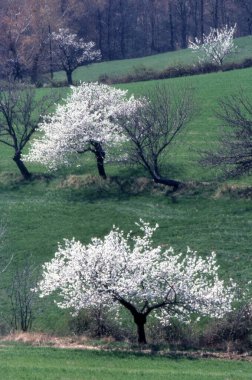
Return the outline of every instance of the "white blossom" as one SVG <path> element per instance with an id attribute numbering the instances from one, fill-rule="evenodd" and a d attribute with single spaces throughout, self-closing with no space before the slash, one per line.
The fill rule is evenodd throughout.
<path id="1" fill-rule="evenodd" d="M 60 296 L 55 303 L 61 308 L 71 309 L 73 313 L 78 313 L 81 309 L 93 306 L 103 305 L 114 307 L 116 312 L 120 306 L 124 306 L 134 315 L 141 315 L 147 317 L 151 311 L 163 324 L 167 324 L 173 315 L 183 321 L 189 321 L 192 313 L 206 316 L 221 317 L 231 310 L 235 294 L 236 285 L 231 279 L 228 286 L 219 278 L 215 252 L 204 258 L 189 249 L 186 254 L 175 253 L 172 247 L 165 250 L 158 246 L 153 248 L 152 235 L 159 226 L 152 227 L 141 220 L 139 224 L 141 235 L 134 236 L 130 233 L 126 235 L 115 226 L 103 239 L 93 238 L 89 244 L 85 245 L 75 239 L 65 240 L 63 245 L 59 245 L 58 250 L 52 260 L 44 264 L 42 278 L 38 284 L 37 289 L 43 297 L 55 292 Z"/>
<path id="2" fill-rule="evenodd" d="M 60 28 L 58 32 L 53 32 L 51 36 L 55 46 L 54 52 L 59 63 L 61 68 L 65 71 L 68 76 L 68 83 L 72 85 L 72 72 L 78 67 L 82 65 L 88 64 L 95 61 L 99 61 L 101 58 L 101 54 L 100 50 L 95 49 L 95 44 L 93 41 L 85 42 L 83 38 L 78 38 L 77 34 L 73 33 L 72 34 L 68 28 Z"/>
<path id="3" fill-rule="evenodd" d="M 62 104 L 57 105 L 55 113 L 44 117 L 43 122 L 39 125 L 38 132 L 38 137 L 33 140 L 29 152 L 23 159 L 32 162 L 37 162 L 45 165 L 52 170 L 64 165 L 70 165 L 80 152 L 91 150 L 90 143 L 95 142 L 99 143 L 104 149 L 112 151 L 112 148 L 121 144 L 126 140 L 123 130 L 118 122 L 119 117 L 125 119 L 135 112 L 137 108 L 143 106 L 143 101 L 134 98 L 134 96 L 127 98 L 127 90 L 120 90 L 104 84 L 92 83 L 83 83 L 76 87 L 71 87 L 71 92 L 67 97 Z"/>
<path id="4" fill-rule="evenodd" d="M 211 28 L 209 34 L 203 36 L 203 43 L 196 37 L 195 42 L 189 41 L 189 47 L 200 55 L 198 57 L 200 62 L 210 62 L 217 65 L 221 66 L 226 56 L 235 51 L 236 47 L 233 40 L 234 38 L 234 34 L 236 30 L 236 25 L 229 27 L 227 25 L 219 29 Z"/>

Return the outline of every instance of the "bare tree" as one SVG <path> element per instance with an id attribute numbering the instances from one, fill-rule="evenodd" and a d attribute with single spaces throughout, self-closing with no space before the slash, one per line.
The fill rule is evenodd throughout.
<path id="1" fill-rule="evenodd" d="M 190 10 L 190 5 L 188 0 L 177 0 L 175 1 L 177 12 L 178 18 L 180 23 L 181 41 L 181 48 L 185 48 L 187 47 L 188 27 L 188 22 Z"/>
<path id="2" fill-rule="evenodd" d="M 47 95 L 39 98 L 35 93 L 35 89 L 24 84 L 17 83 L 10 79 L 6 85 L 3 85 L 0 89 L 0 142 L 10 147 L 14 150 L 13 160 L 21 173 L 24 179 L 28 180 L 31 178 L 31 174 L 23 162 L 21 157 L 23 149 L 37 128 L 43 114 L 47 113 L 50 107 L 58 98 L 56 93 Z"/>
<path id="3" fill-rule="evenodd" d="M 149 173 L 155 182 L 169 186 L 176 189 L 182 184 L 179 180 L 172 179 L 167 176 L 164 177 L 161 173 L 162 162 L 166 158 L 167 152 L 173 145 L 190 120 L 193 113 L 194 107 L 192 96 L 192 92 L 187 88 L 182 88 L 175 91 L 169 89 L 165 86 L 157 85 L 152 92 L 147 95 L 148 100 L 146 106 L 139 111 L 129 122 L 122 123 L 125 131 L 131 142 L 130 156 L 134 162 L 140 163 Z"/>
<path id="4" fill-rule="evenodd" d="M 3 247 L 3 242 L 4 236 L 6 232 L 6 228 L 5 224 L 1 221 L 0 222 L 0 244 L 1 242 L 0 251 L 1 251 Z M 7 258 L 7 262 L 2 263 L 1 267 L 0 268 L 0 274 L 4 273 L 7 269 L 11 263 L 13 259 L 13 255 L 9 258 Z"/>
<path id="5" fill-rule="evenodd" d="M 209 165 L 222 168 L 226 176 L 239 176 L 245 174 L 250 174 L 252 170 L 252 101 L 240 92 L 238 95 L 231 96 L 224 100 L 221 100 L 219 105 L 220 109 L 216 116 L 222 122 L 220 127 L 222 133 L 217 151 L 204 152 L 201 161 L 202 165 Z"/>
<path id="6" fill-rule="evenodd" d="M 28 331 L 32 327 L 32 323 L 35 317 L 34 312 L 34 307 L 37 296 L 37 294 L 31 289 L 35 287 L 37 280 L 37 270 L 36 266 L 32 262 L 30 257 L 25 262 L 24 266 L 17 268 L 13 276 L 12 282 L 9 291 L 9 297 L 11 304 L 10 316 L 11 318 L 10 323 L 11 327 L 17 330 Z"/>

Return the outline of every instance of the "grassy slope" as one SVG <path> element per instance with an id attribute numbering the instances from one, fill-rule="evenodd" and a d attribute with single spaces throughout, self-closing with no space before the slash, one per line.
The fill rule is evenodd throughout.
<path id="1" fill-rule="evenodd" d="M 49 182 L 42 179 L 29 184 L 16 181 L 16 169 L 10 158 L 8 149 L 0 145 L 0 206 L 1 218 L 6 222 L 7 230 L 2 256 L 14 255 L 14 263 L 21 261 L 28 255 L 32 254 L 35 262 L 41 263 L 52 256 L 57 246 L 57 242 L 73 236 L 87 243 L 92 236 L 103 236 L 115 224 L 127 231 L 134 228 L 134 222 L 140 218 L 152 222 L 158 222 L 161 226 L 155 237 L 155 243 L 171 245 L 184 250 L 187 245 L 204 255 L 216 249 L 223 274 L 227 277 L 231 276 L 238 280 L 248 280 L 251 276 L 251 229 L 252 215 L 251 202 L 245 199 L 233 199 L 229 197 L 213 197 L 214 191 L 210 193 L 199 190 L 173 197 L 146 194 L 138 195 L 123 193 L 118 190 L 103 188 L 95 185 L 88 188 L 63 188 L 60 183 L 62 178 L 71 174 L 96 173 L 93 160 L 86 160 L 84 166 L 63 170 L 57 174 L 56 178 Z M 181 142 L 171 154 L 172 160 L 166 168 L 172 176 L 187 180 L 212 180 L 216 177 L 213 172 L 200 169 L 194 160 L 197 156 L 196 149 L 214 144 L 218 137 L 217 123 L 213 116 L 218 96 L 225 96 L 242 87 L 244 92 L 250 95 L 252 69 L 251 69 L 180 79 L 162 81 L 169 87 L 185 81 L 192 87 L 199 102 L 199 114 L 191 124 Z M 65 332 L 67 320 L 63 316 L 59 319 L 60 311 L 50 306 L 38 319 L 36 327 L 61 332 Z M 108 166 L 108 174 L 118 174 L 122 177 L 129 175 L 135 170 L 137 175 L 142 175 L 141 170 L 124 167 Z M 144 82 L 122 86 L 128 88 L 132 93 L 140 94 L 154 86 L 154 82 Z M 250 179 L 241 179 L 238 184 L 252 183 Z M 31 167 L 33 171 L 42 172 L 46 169 Z"/>
<path id="2" fill-rule="evenodd" d="M 182 84 L 191 88 L 195 101 L 195 105 L 196 109 L 194 118 L 183 135 L 178 146 L 175 147 L 176 151 L 171 152 L 173 162 L 179 170 L 175 175 L 181 176 L 187 180 L 206 180 L 213 179 L 214 175 L 213 171 L 200 168 L 194 160 L 197 160 L 199 151 L 211 149 L 215 147 L 219 137 L 220 130 L 218 121 L 214 115 L 218 108 L 218 99 L 224 99 L 229 95 L 241 91 L 251 99 L 251 79 L 252 69 L 240 70 L 223 73 L 217 73 L 184 78 L 171 79 L 160 81 L 141 82 L 124 85 L 119 86 L 126 89 L 135 94 L 143 94 L 147 91 L 151 91 L 158 83 L 165 84 L 169 87 L 176 87 Z"/>
<path id="3" fill-rule="evenodd" d="M 106 74 L 109 76 L 114 76 L 116 75 L 121 76 L 133 71 L 136 68 L 141 68 L 142 66 L 156 70 L 162 70 L 169 66 L 193 64 L 197 62 L 197 55 L 189 49 L 186 49 L 173 52 L 164 53 L 147 57 L 123 60 L 119 60 L 110 62 L 105 62 L 94 64 L 90 66 L 78 68 L 74 73 L 73 78 L 76 81 L 93 81 L 98 80 L 99 76 Z M 236 44 L 238 47 L 237 52 L 231 55 L 228 59 L 230 61 L 240 61 L 246 58 L 252 58 L 252 37 L 249 36 L 236 39 Z M 55 80 L 65 80 L 65 76 L 64 72 L 60 72 L 55 75 Z"/>
<path id="4" fill-rule="evenodd" d="M 124 353 L 117 353 L 71 350 L 54 349 L 50 348 L 12 347 L 0 347 L 1 360 L 0 367 L 0 377 L 4 376 L 4 380 L 41 380 L 46 378 L 48 380 L 54 380 L 58 379 L 63 380 L 71 379 L 80 380 L 89 380 L 93 379 L 100 380 L 138 380 L 141 378 L 148 380 L 161 379 L 180 380 L 220 380 L 224 379 L 235 380 L 247 380 L 251 379 L 251 363 L 238 361 L 206 360 L 194 360 L 178 359 L 174 360 L 163 357 L 149 357 L 145 355 L 140 355 Z"/>

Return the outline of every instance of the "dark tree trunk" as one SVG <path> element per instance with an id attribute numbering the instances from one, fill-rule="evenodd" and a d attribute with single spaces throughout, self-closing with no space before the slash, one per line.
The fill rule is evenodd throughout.
<path id="1" fill-rule="evenodd" d="M 147 316 L 151 310 L 148 310 L 148 312 L 142 313 L 137 311 L 136 307 L 129 302 L 123 299 L 124 298 L 119 298 L 118 300 L 122 306 L 123 305 L 126 309 L 128 309 L 132 315 L 137 326 L 138 339 L 138 343 L 141 344 L 145 344 L 147 343 L 145 334 L 145 330 L 144 326 L 147 320 Z"/>
<path id="2" fill-rule="evenodd" d="M 16 164 L 22 175 L 25 180 L 30 180 L 31 178 L 31 173 L 30 173 L 21 159 L 21 154 L 22 153 L 18 152 L 14 154 L 13 160 Z"/>
<path id="3" fill-rule="evenodd" d="M 36 85 L 38 81 L 38 69 L 39 59 L 39 55 L 36 55 L 33 62 L 31 73 L 31 80 L 32 84 L 35 84 Z"/>
<path id="4" fill-rule="evenodd" d="M 166 178 L 165 178 L 158 176 L 153 176 L 154 182 L 157 183 L 162 184 L 168 186 L 170 186 L 174 188 L 174 190 L 176 190 L 180 187 L 182 183 L 179 181 L 174 180 Z"/>
<path id="5" fill-rule="evenodd" d="M 103 37 L 102 19 L 101 11 L 98 8 L 97 13 L 97 23 L 98 39 L 98 47 L 101 51 L 103 57 L 104 56 L 103 47 L 103 40 L 102 35 Z"/>
<path id="6" fill-rule="evenodd" d="M 109 60 L 113 59 L 113 55 L 111 50 L 111 43 L 114 36 L 112 38 L 112 28 L 111 24 L 112 24 L 111 20 L 113 19 L 112 8 L 112 0 L 109 0 L 108 7 L 107 25 L 107 40 L 108 52 L 108 56 Z"/>
<path id="7" fill-rule="evenodd" d="M 50 77 L 52 81 L 54 75 L 53 70 L 53 62 L 52 45 L 51 29 L 51 25 L 49 23 L 48 27 L 49 41 L 49 53 L 50 69 Z"/>
<path id="8" fill-rule="evenodd" d="M 155 183 L 163 184 L 164 185 L 173 187 L 174 190 L 176 190 L 183 184 L 179 181 L 175 180 L 165 177 L 163 177 L 160 175 L 157 163 L 155 163 L 154 168 L 150 173 L 151 174 L 153 179 Z"/>
<path id="9" fill-rule="evenodd" d="M 125 19 L 124 4 L 124 0 L 121 0 L 120 3 L 120 8 L 121 20 L 120 43 L 121 53 L 123 60 L 125 57 Z"/>
<path id="10" fill-rule="evenodd" d="M 181 38 L 182 38 L 181 42 L 181 46 L 183 49 L 187 48 L 187 22 L 186 17 L 185 15 L 182 19 L 181 34 Z"/>
<path id="11" fill-rule="evenodd" d="M 169 13 L 170 29 L 170 44 L 171 50 L 175 50 L 175 45 L 174 34 L 174 30 L 173 13 L 172 6 L 170 3 L 169 8 Z"/>
<path id="12" fill-rule="evenodd" d="M 105 153 L 100 143 L 96 142 L 92 142 L 92 144 L 94 148 L 94 152 L 96 157 L 97 163 L 97 167 L 99 175 L 104 179 L 106 179 L 107 178 L 104 166 Z"/>
<path id="13" fill-rule="evenodd" d="M 204 31 L 204 0 L 200 0 L 200 35 L 201 43 L 203 43 Z"/>
<path id="14" fill-rule="evenodd" d="M 219 0 L 215 0 L 215 4 L 213 14 L 213 24 L 215 29 L 217 29 L 219 25 L 219 20 L 218 16 L 219 16 L 218 12 L 219 8 Z"/>
<path id="15" fill-rule="evenodd" d="M 72 76 L 72 71 L 66 71 L 68 85 L 70 86 L 73 85 Z"/>
<path id="16" fill-rule="evenodd" d="M 15 45 L 12 42 L 9 47 L 9 51 L 11 52 L 13 57 L 12 60 L 12 73 L 14 80 L 22 79 L 22 72 L 21 65 L 19 61 L 18 56 Z"/>
<path id="17" fill-rule="evenodd" d="M 192 26 L 193 34 L 193 38 L 197 37 L 198 35 L 198 13 L 199 5 L 198 0 L 194 0 L 194 6 L 192 8 L 192 12 L 193 22 Z"/>
<path id="18" fill-rule="evenodd" d="M 141 313 L 136 313 L 134 316 L 134 321 L 136 324 L 137 325 L 138 341 L 139 344 L 145 344 L 147 343 L 146 338 L 145 331 L 146 315 Z"/>

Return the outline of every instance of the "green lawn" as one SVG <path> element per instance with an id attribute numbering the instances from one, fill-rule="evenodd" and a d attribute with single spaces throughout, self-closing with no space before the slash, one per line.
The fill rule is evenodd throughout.
<path id="1" fill-rule="evenodd" d="M 6 233 L 1 253 L 3 261 L 14 254 L 13 261 L 7 272 L 2 276 L 2 288 L 7 285 L 16 263 L 21 264 L 27 256 L 32 255 L 34 262 L 39 265 L 52 257 L 57 247 L 57 242 L 62 242 L 63 238 L 75 237 L 86 243 L 94 236 L 102 236 L 110 231 L 114 224 L 128 232 L 140 218 L 153 223 L 159 222 L 160 227 L 155 236 L 155 243 L 171 245 L 177 249 L 185 251 L 188 246 L 204 255 L 209 254 L 212 250 L 216 251 L 222 274 L 225 278 L 233 277 L 237 281 L 245 282 L 251 279 L 251 237 L 252 215 L 251 199 L 241 198 L 227 193 L 223 195 L 220 190 L 225 187 L 225 183 L 216 183 L 216 171 L 201 168 L 197 163 L 198 151 L 215 146 L 219 136 L 218 122 L 213 115 L 217 107 L 218 98 L 234 93 L 240 89 L 251 98 L 252 76 L 252 68 L 242 70 L 161 81 L 168 86 L 175 86 L 185 83 L 192 88 L 197 106 L 197 113 L 177 145 L 167 156 L 164 172 L 177 179 L 196 182 L 203 181 L 209 184 L 197 186 L 175 196 L 146 192 L 140 194 L 124 191 L 115 186 L 104 185 L 94 180 L 94 184 L 80 186 L 84 176 L 96 178 L 96 168 L 92 156 L 80 159 L 80 166 L 61 170 L 50 179 L 41 177 L 30 183 L 22 182 L 18 176 L 18 172 L 11 158 L 11 151 L 0 144 L 0 218 L 6 226 Z M 62 333 L 68 332 L 66 313 L 60 311 L 48 301 L 34 323 L 34 328 Z M 108 176 L 117 176 L 122 180 L 132 176 L 141 177 L 147 175 L 141 168 L 113 165 L 107 165 Z M 137 95 L 152 89 L 156 82 L 150 81 L 119 86 Z M 251 185 L 251 177 L 238 179 L 231 183 L 237 187 Z M 46 173 L 46 168 L 28 165 L 32 172 Z M 39 89 L 40 95 L 47 90 Z M 70 186 L 66 186 L 65 179 Z"/>
<path id="2" fill-rule="evenodd" d="M 133 71 L 138 68 L 144 67 L 153 69 L 159 71 L 171 66 L 182 65 L 187 65 L 197 63 L 197 55 L 190 49 L 183 49 L 174 52 L 170 52 L 139 58 L 98 63 L 83 67 L 78 68 L 74 73 L 73 77 L 74 81 L 96 81 L 100 76 L 105 74 L 109 76 L 123 76 Z M 239 62 L 246 58 L 252 58 L 252 37 L 250 36 L 235 39 L 235 42 L 238 48 L 236 52 L 229 56 L 227 61 L 232 62 Z M 65 72 L 60 72 L 55 74 L 55 81 L 62 81 L 66 79 Z"/>
<path id="3" fill-rule="evenodd" d="M 213 360 L 193 359 L 195 360 L 182 359 L 170 359 L 165 357 L 115 352 L 102 352 L 45 348 L 35 348 L 23 346 L 1 346 L 0 351 L 1 360 L 0 363 L 0 377 L 5 380 L 68 380 L 72 379 L 77 380 L 138 380 L 142 379 L 151 380 L 250 380 L 252 364 L 248 362 L 236 361 Z"/>
<path id="4" fill-rule="evenodd" d="M 154 224 L 158 222 L 160 227 L 155 236 L 154 243 L 170 246 L 174 246 L 177 251 L 181 250 L 185 253 L 187 245 L 204 256 L 215 250 L 221 267 L 221 275 L 227 278 L 232 277 L 237 281 L 242 283 L 251 279 L 251 233 L 252 215 L 251 201 L 237 198 L 233 199 L 228 196 L 215 199 L 212 195 L 200 190 L 193 191 L 173 197 L 151 194 L 132 195 L 123 193 L 119 189 L 112 191 L 94 186 L 77 189 L 64 189 L 57 188 L 56 183 L 47 184 L 38 182 L 33 184 L 20 184 L 12 189 L 2 189 L 0 201 L 1 216 L 5 222 L 7 230 L 4 243 L 4 248 L 1 253 L 7 256 L 14 254 L 13 262 L 9 269 L 2 277 L 2 281 L 8 284 L 8 278 L 16 263 L 22 264 L 25 258 L 30 255 L 35 263 L 40 264 L 51 258 L 57 248 L 57 242 L 74 236 L 85 243 L 89 242 L 92 236 L 102 236 L 110 231 L 114 224 L 127 231 L 131 230 L 138 232 L 134 222 L 138 221 L 140 217 Z M 45 297 L 42 309 L 38 314 L 34 323 L 34 328 L 38 330 L 49 331 L 59 334 L 68 332 L 68 317 Z"/>

